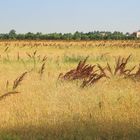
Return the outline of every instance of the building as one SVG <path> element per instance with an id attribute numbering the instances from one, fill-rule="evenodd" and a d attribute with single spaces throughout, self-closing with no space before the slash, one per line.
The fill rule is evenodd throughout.
<path id="1" fill-rule="evenodd" d="M 133 33 L 133 35 L 134 35 L 138 38 L 140 38 L 140 30 L 138 31 Z"/>
<path id="2" fill-rule="evenodd" d="M 136 32 L 136 37 L 139 38 L 140 38 L 140 31 Z"/>

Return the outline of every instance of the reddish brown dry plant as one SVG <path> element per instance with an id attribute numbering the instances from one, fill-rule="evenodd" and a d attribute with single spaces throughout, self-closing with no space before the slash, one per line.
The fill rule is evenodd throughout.
<path id="1" fill-rule="evenodd" d="M 135 74 L 136 77 L 140 77 L 140 65 L 139 63 L 139 67 Z"/>
<path id="2" fill-rule="evenodd" d="M 121 57 L 119 57 L 116 61 L 116 63 L 114 68 L 114 70 L 108 62 L 105 68 L 101 67 L 103 66 L 98 65 L 98 67 L 102 73 L 104 73 L 107 78 L 111 78 L 113 76 L 123 76 L 124 78 L 129 77 L 133 77 L 137 74 L 133 73 L 132 73 L 136 67 L 137 66 L 135 66 L 131 68 L 130 69 L 126 68 L 131 56 L 130 54 L 127 58 Z"/>
<path id="3" fill-rule="evenodd" d="M 25 72 L 15 80 L 13 84 L 13 90 L 14 90 L 20 85 L 24 78 L 27 74 L 27 72 Z"/>
<path id="4" fill-rule="evenodd" d="M 127 65 L 130 59 L 131 55 L 130 54 L 127 58 L 121 57 L 120 56 L 117 60 L 114 68 L 113 69 L 109 63 L 107 63 L 106 67 L 103 67 L 100 65 L 99 64 L 95 65 L 91 66 L 93 65 L 86 64 L 88 57 L 84 60 L 79 62 L 78 66 L 76 68 L 69 71 L 65 74 L 64 75 L 61 73 L 58 78 L 58 79 L 69 80 L 69 81 L 76 80 L 82 80 L 82 84 L 81 87 L 85 87 L 88 86 L 93 85 L 97 82 L 104 77 L 107 78 L 111 78 L 113 76 L 120 76 L 124 78 L 130 78 L 134 80 L 140 80 L 140 64 L 137 71 L 135 73 L 134 71 L 136 67 L 137 66 L 135 66 L 131 68 L 127 68 Z M 97 65 L 98 69 L 95 69 Z"/>
<path id="5" fill-rule="evenodd" d="M 131 78 L 135 80 L 139 80 L 140 82 L 140 63 L 139 66 L 137 70 L 134 74 L 131 74 Z"/>
<path id="6" fill-rule="evenodd" d="M 85 79 L 89 77 L 89 75 L 91 75 L 95 66 L 88 65 L 88 63 L 86 66 L 86 62 L 88 58 L 88 57 L 84 60 L 79 62 L 78 67 L 77 65 L 76 69 L 73 69 L 68 72 L 63 76 L 61 77 L 65 80 L 72 80 L 81 79 Z"/>
<path id="7" fill-rule="evenodd" d="M 97 82 L 104 77 L 106 76 L 103 74 L 96 74 L 96 73 L 89 76 L 91 77 L 87 80 L 85 80 L 83 81 L 81 86 L 80 87 L 84 88 L 84 87 L 93 85 Z"/>
<path id="8" fill-rule="evenodd" d="M 73 69 L 68 72 L 64 75 L 62 75 L 62 72 L 59 76 L 59 80 L 60 78 L 62 79 L 71 81 L 72 80 L 83 80 L 81 87 L 83 87 L 95 84 L 98 81 L 102 78 L 106 76 L 101 70 L 100 73 L 96 73 L 99 71 L 95 69 L 96 67 L 96 65 L 92 65 L 94 66 L 87 64 L 86 63 L 86 62 L 88 58 L 88 57 L 82 61 L 80 61 L 77 67 L 75 68 L 77 69 Z"/>
<path id="9" fill-rule="evenodd" d="M 131 72 L 131 70 L 127 69 L 126 70 L 126 66 L 128 62 L 130 59 L 131 55 L 130 55 L 126 58 L 121 58 L 120 56 L 116 62 L 115 71 L 114 70 L 114 75 L 118 75 L 116 74 L 121 75 L 128 75 L 128 77 Z"/>
<path id="10" fill-rule="evenodd" d="M 136 70 L 135 71 L 136 67 L 137 66 L 130 67 L 132 68 L 127 68 L 127 65 L 131 57 L 131 56 L 130 54 L 127 58 L 121 57 L 123 58 L 119 57 L 116 62 L 115 69 L 111 68 L 110 64 L 108 62 L 107 65 L 104 69 L 102 66 L 98 65 L 98 67 L 103 74 L 104 72 L 105 76 L 105 77 L 110 78 L 113 76 L 120 76 L 124 78 L 129 78 L 133 80 L 139 80 L 140 82 L 140 63 L 138 69 Z"/>

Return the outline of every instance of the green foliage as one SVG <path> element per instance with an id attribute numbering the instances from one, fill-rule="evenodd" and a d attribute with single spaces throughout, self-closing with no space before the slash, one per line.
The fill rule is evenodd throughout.
<path id="1" fill-rule="evenodd" d="M 59 33 L 43 34 L 39 32 L 35 33 L 27 32 L 29 33 L 23 34 L 16 34 L 16 32 L 13 28 L 8 34 L 0 34 L 0 38 L 1 40 L 4 39 L 12 39 L 25 40 L 23 39 L 32 40 L 124 40 L 133 39 L 137 39 L 135 35 L 129 33 L 123 34 L 125 33 L 115 31 L 115 32 L 98 31 L 91 32 L 85 33 L 76 31 L 76 32 L 72 34 L 73 33 L 63 33 L 65 34 Z"/>
<path id="2" fill-rule="evenodd" d="M 81 56 L 77 56 L 73 55 L 71 57 L 69 56 L 64 56 L 64 59 L 63 59 L 65 63 L 77 63 L 82 60 L 84 60 L 85 57 Z"/>
<path id="3" fill-rule="evenodd" d="M 16 32 L 13 28 L 9 33 L 9 39 L 16 39 Z"/>
<path id="4" fill-rule="evenodd" d="M 9 134 L 2 134 L 1 136 L 0 134 L 0 139 L 3 140 L 20 140 L 20 138 L 18 136 Z"/>

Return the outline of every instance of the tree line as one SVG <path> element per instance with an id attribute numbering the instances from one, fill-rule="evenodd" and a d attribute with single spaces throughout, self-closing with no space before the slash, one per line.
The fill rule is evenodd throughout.
<path id="1" fill-rule="evenodd" d="M 17 34 L 15 30 L 12 30 L 8 33 L 2 34 L 1 32 L 0 37 L 0 39 L 3 40 L 126 40 L 137 39 L 135 35 L 134 34 L 126 33 L 116 31 L 112 32 L 100 31 L 87 32 L 89 33 L 78 32 L 78 31 L 74 33 L 58 33 L 42 34 L 41 32 L 33 33 L 29 32 L 24 34 Z"/>

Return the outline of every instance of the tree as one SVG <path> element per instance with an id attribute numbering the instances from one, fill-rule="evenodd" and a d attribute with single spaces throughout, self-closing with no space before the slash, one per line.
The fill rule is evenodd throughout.
<path id="1" fill-rule="evenodd" d="M 63 33 L 62 39 L 65 40 L 72 40 L 73 36 L 71 33 L 65 33 L 64 35 Z"/>
<path id="2" fill-rule="evenodd" d="M 35 39 L 35 35 L 33 33 L 29 32 L 25 34 L 25 39 Z"/>
<path id="3" fill-rule="evenodd" d="M 11 31 L 10 29 L 9 35 L 9 39 L 16 39 L 16 32 L 13 28 Z"/>
<path id="4" fill-rule="evenodd" d="M 76 31 L 73 36 L 73 39 L 76 40 L 81 40 L 81 33 L 77 31 Z"/>

